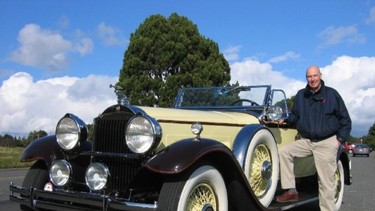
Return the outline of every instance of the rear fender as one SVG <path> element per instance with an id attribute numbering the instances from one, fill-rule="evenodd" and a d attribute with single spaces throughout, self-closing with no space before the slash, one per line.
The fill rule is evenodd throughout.
<path id="1" fill-rule="evenodd" d="M 63 158 L 63 154 L 56 140 L 56 136 L 54 135 L 50 135 L 52 136 L 46 136 L 38 139 L 30 143 L 25 149 L 21 157 L 21 161 L 24 162 L 28 162 L 38 160 L 43 160 L 49 168 L 50 164 L 51 166 L 52 161 L 56 159 L 57 158 Z"/>

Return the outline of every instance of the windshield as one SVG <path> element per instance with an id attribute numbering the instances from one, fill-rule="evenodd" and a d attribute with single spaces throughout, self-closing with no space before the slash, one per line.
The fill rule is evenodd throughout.
<path id="1" fill-rule="evenodd" d="M 367 148 L 369 147 L 365 144 L 359 144 L 355 145 L 355 148 Z"/>
<path id="2" fill-rule="evenodd" d="M 245 86 L 243 87 L 228 87 L 196 88 L 184 88 L 179 90 L 175 103 L 174 102 L 174 107 L 178 108 L 191 107 L 233 107 L 264 106 L 266 103 L 266 98 L 267 94 L 270 90 L 270 86 Z"/>

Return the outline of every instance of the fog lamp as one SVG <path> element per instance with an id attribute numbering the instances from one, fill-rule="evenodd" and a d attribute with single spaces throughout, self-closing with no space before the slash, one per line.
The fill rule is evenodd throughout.
<path id="1" fill-rule="evenodd" d="M 96 191 L 100 190 L 104 188 L 107 182 L 109 174 L 109 170 L 108 169 L 104 164 L 98 163 L 92 163 L 87 169 L 86 171 L 85 178 L 87 186 L 92 190 Z"/>
<path id="2" fill-rule="evenodd" d="M 49 172 L 51 181 L 54 185 L 59 186 L 63 186 L 67 184 L 68 183 L 71 176 L 72 170 L 71 165 L 65 160 L 56 160 L 52 165 Z"/>

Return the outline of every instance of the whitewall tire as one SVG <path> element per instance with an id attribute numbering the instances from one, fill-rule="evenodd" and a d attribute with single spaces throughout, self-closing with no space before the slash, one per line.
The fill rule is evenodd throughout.
<path id="1" fill-rule="evenodd" d="M 223 179 L 220 172 L 210 165 L 203 165 L 194 170 L 193 172 L 184 174 L 179 176 L 172 181 L 166 182 L 163 186 L 161 190 L 158 202 L 158 206 L 159 210 L 174 210 L 178 211 L 195 210 L 212 210 L 210 208 L 215 211 L 228 210 L 228 203 L 227 190 Z"/>
<path id="2" fill-rule="evenodd" d="M 277 146 L 273 136 L 268 130 L 262 129 L 256 133 L 251 141 L 247 150 L 245 161 L 244 172 L 254 193 L 257 197 L 260 202 L 263 206 L 268 207 L 272 201 L 276 191 L 279 177 L 279 160 Z"/>

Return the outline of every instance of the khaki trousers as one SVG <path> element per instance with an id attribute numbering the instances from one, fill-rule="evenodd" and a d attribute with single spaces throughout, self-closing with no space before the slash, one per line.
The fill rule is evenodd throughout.
<path id="1" fill-rule="evenodd" d="M 279 149 L 280 167 L 281 187 L 284 189 L 296 188 L 295 182 L 294 165 L 294 158 L 301 157 L 313 156 L 318 175 L 319 189 L 319 203 L 321 211 L 335 211 L 335 195 L 336 189 L 334 179 L 334 175 L 337 168 L 337 154 L 339 146 L 336 136 L 331 137 L 318 142 L 312 142 L 308 139 L 302 138 L 284 146 Z"/>

